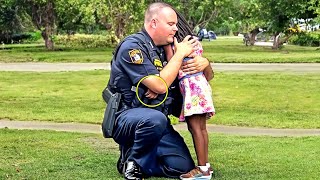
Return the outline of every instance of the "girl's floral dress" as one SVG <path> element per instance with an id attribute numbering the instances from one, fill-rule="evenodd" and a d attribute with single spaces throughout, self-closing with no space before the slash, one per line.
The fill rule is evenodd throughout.
<path id="1" fill-rule="evenodd" d="M 182 111 L 179 120 L 181 121 L 185 121 L 185 116 L 190 116 L 196 114 L 206 114 L 207 118 L 209 118 L 215 114 L 215 109 L 213 104 L 212 95 L 212 90 L 210 86 L 203 73 L 204 72 L 200 72 L 195 74 L 190 75 L 186 74 L 181 70 L 179 71 L 179 75 L 178 77 L 180 81 L 179 82 L 180 90 L 184 99 Z M 202 48 L 201 47 L 195 52 L 199 55 L 203 54 L 202 53 Z M 193 58 L 185 58 L 184 61 L 188 61 L 189 60 Z"/>

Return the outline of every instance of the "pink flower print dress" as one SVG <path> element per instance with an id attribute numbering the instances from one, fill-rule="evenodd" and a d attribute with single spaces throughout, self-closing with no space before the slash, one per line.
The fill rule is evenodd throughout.
<path id="1" fill-rule="evenodd" d="M 183 104 L 182 111 L 180 116 L 179 121 L 185 121 L 185 116 L 190 116 L 196 114 L 206 114 L 206 115 L 208 119 L 215 114 L 215 109 L 213 104 L 212 95 L 212 90 L 210 85 L 206 79 L 203 73 L 204 72 L 201 72 L 194 74 L 189 75 L 184 73 L 182 70 L 179 70 L 179 77 L 178 75 L 179 81 L 180 91 L 181 91 L 183 98 Z M 202 48 L 198 48 L 200 49 L 196 52 L 201 55 L 202 53 Z M 193 58 L 186 58 L 182 61 L 187 61 Z"/>

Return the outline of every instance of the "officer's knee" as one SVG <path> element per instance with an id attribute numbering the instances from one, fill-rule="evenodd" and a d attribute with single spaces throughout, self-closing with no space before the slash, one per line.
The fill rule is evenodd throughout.
<path id="1" fill-rule="evenodd" d="M 195 166 L 193 162 L 193 161 L 182 160 L 182 161 L 177 160 L 175 161 L 177 162 L 165 165 L 164 166 L 164 174 L 166 174 L 173 177 L 178 177 L 182 174 L 186 173 L 193 169 Z"/>
<path id="2" fill-rule="evenodd" d="M 164 131 L 167 126 L 168 121 L 166 116 L 162 113 L 161 112 L 156 110 L 151 109 L 147 111 L 146 110 L 146 115 L 149 117 L 145 119 L 144 123 L 149 127 L 156 128 L 156 129 L 161 131 L 162 130 Z"/>

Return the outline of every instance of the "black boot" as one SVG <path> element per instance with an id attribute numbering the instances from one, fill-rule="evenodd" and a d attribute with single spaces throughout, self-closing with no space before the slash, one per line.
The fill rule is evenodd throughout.
<path id="1" fill-rule="evenodd" d="M 123 149 L 121 145 L 119 145 L 119 147 L 120 155 L 116 165 L 117 165 L 117 169 L 120 174 L 123 174 L 124 172 L 124 162 L 125 162 L 123 157 L 124 157 L 122 150 Z"/>
<path id="2" fill-rule="evenodd" d="M 138 165 L 133 161 L 128 161 L 125 163 L 125 167 L 124 178 L 126 180 L 141 180 L 143 179 L 143 175 L 139 166 L 140 165 Z"/>
<path id="3" fill-rule="evenodd" d="M 131 148 L 127 148 L 124 146 L 119 145 L 120 156 L 117 162 L 117 169 L 120 174 L 124 174 L 125 168 L 124 170 L 124 165 L 127 159 L 130 154 L 131 150 Z"/>
<path id="4" fill-rule="evenodd" d="M 122 161 L 122 156 L 120 152 L 120 156 L 117 162 L 117 169 L 120 174 L 123 174 L 124 172 L 124 163 Z"/>

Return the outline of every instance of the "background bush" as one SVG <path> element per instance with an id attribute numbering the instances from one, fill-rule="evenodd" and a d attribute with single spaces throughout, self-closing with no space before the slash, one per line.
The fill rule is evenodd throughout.
<path id="1" fill-rule="evenodd" d="M 36 32 L 32 32 L 26 33 L 30 36 L 29 37 L 26 41 L 23 42 L 28 43 L 33 42 L 42 41 L 43 39 L 41 35 L 41 32 L 39 31 L 34 31 Z"/>
<path id="2" fill-rule="evenodd" d="M 293 36 L 289 39 L 289 43 L 291 44 L 303 46 L 313 46 L 315 47 L 320 46 L 320 33 L 316 33 L 314 32 L 312 33 L 301 33 L 297 35 Z"/>
<path id="3" fill-rule="evenodd" d="M 54 42 L 58 45 L 62 45 L 66 47 L 77 48 L 88 48 L 107 47 L 114 47 L 119 41 L 117 37 L 113 34 L 103 35 L 96 35 L 78 34 L 74 34 L 72 35 L 58 35 L 54 37 Z"/>

